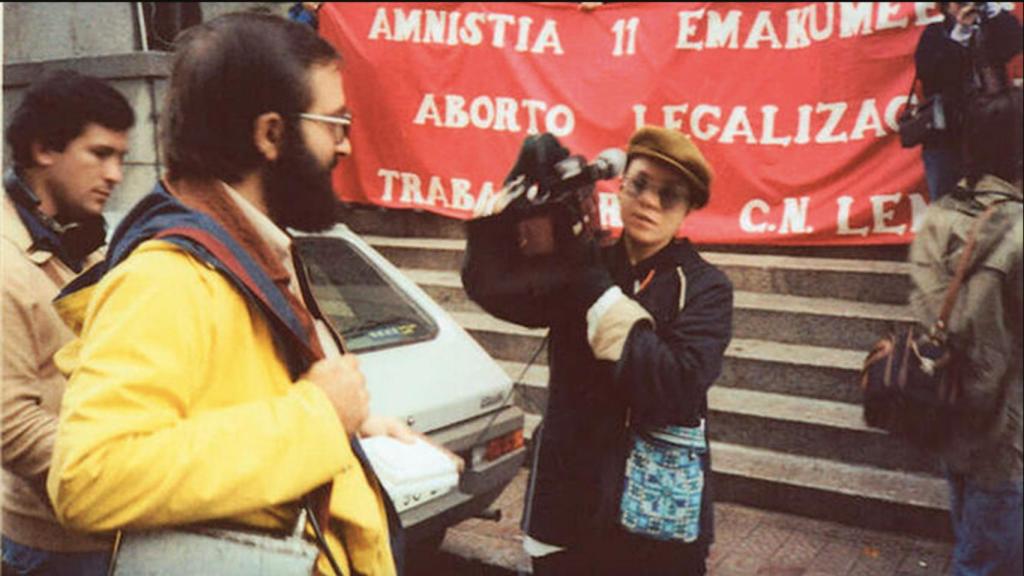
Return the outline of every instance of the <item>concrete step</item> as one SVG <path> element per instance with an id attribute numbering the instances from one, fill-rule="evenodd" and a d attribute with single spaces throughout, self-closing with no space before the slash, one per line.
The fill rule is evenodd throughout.
<path id="1" fill-rule="evenodd" d="M 482 345 L 494 359 L 507 360 L 529 363 L 535 357 L 534 363 L 547 364 L 546 353 L 543 348 L 546 329 L 534 329 L 526 328 L 494 318 L 482 312 L 463 312 L 449 310 L 450 315 Z"/>
<path id="2" fill-rule="evenodd" d="M 937 476 L 941 473 L 936 457 L 864 424 L 860 405 L 731 388 L 712 388 L 709 392 L 709 424 L 711 437 L 718 441 L 788 454 L 874 467 L 887 470 L 897 470 Z"/>
<path id="3" fill-rule="evenodd" d="M 845 300 L 894 304 L 905 304 L 908 300 L 910 285 L 907 263 L 899 262 L 872 260 L 714 252 L 704 252 L 706 259 L 720 268 L 730 277 L 736 290 L 741 291 L 815 297 L 827 297 Z"/>
<path id="4" fill-rule="evenodd" d="M 787 343 L 839 348 L 868 350 L 878 338 L 902 325 L 914 323 L 909 306 L 848 301 L 834 298 L 820 298 L 737 291 L 734 295 L 734 336 L 739 338 L 758 339 Z"/>
<path id="5" fill-rule="evenodd" d="M 400 237 L 363 235 L 362 238 L 396 266 L 405 269 L 460 270 L 466 246 L 466 240 L 459 238 L 440 238 Z"/>
<path id="6" fill-rule="evenodd" d="M 734 338 L 727 349 L 722 373 L 714 385 L 724 387 L 731 387 L 851 403 L 860 403 L 859 376 L 863 361 L 867 354 L 866 350 L 851 350 L 782 343 L 763 340 Z"/>
<path id="7" fill-rule="evenodd" d="M 851 403 L 859 403 L 861 399 L 858 383 L 859 371 L 866 352 L 860 351 L 787 344 L 751 339 L 734 338 L 726 351 L 722 374 L 716 382 L 716 386 L 745 389 Z M 456 312 L 452 316 L 477 339 L 496 360 L 525 364 L 537 353 L 534 364 L 543 366 L 547 363 L 546 352 L 540 348 L 546 330 L 525 328 L 499 320 L 482 313 Z M 548 375 L 535 365 L 530 372 L 538 382 L 546 382 Z M 510 371 L 513 378 L 519 373 Z"/>
<path id="8" fill-rule="evenodd" d="M 936 458 L 864 424 L 861 405 L 720 386 L 715 385 L 709 392 L 709 428 L 712 439 L 740 445 L 768 449 L 784 453 L 829 459 L 850 463 L 936 475 L 940 472 Z M 500 362 L 504 369 L 517 383 L 516 403 L 527 413 L 543 414 L 547 399 L 547 370 L 545 366 L 532 366 L 511 362 Z"/>
<path id="9" fill-rule="evenodd" d="M 465 238 L 465 225 L 464 221 L 414 209 L 393 209 L 377 206 L 354 204 L 341 204 L 336 214 L 337 220 L 347 225 L 354 231 L 362 235 L 378 235 L 405 238 L 419 237 L 428 238 Z"/>
<path id="10" fill-rule="evenodd" d="M 931 476 L 876 468 L 799 455 L 785 454 L 770 450 L 712 441 L 712 468 L 714 472 L 714 496 L 716 501 L 737 503 L 864 527 L 947 540 L 951 539 L 948 514 L 948 491 L 944 480 Z"/>
<path id="11" fill-rule="evenodd" d="M 901 325 L 914 322 L 908 305 L 876 304 L 828 298 L 817 298 L 737 291 L 734 296 L 733 334 L 735 338 L 768 340 L 776 342 L 867 351 L 878 338 Z M 442 270 L 404 269 L 403 272 L 450 312 L 481 312 L 480 308 L 465 295 L 458 272 Z"/>
<path id="12" fill-rule="evenodd" d="M 827 297 L 848 300 L 894 304 L 906 304 L 910 286 L 907 264 L 902 262 L 741 253 L 707 252 L 703 256 L 728 274 L 737 291 L 762 292 L 798 296 Z M 465 240 L 448 238 L 401 238 L 382 236 L 367 236 L 363 238 L 400 268 L 431 270 L 457 270 L 461 268 L 465 245 Z"/>

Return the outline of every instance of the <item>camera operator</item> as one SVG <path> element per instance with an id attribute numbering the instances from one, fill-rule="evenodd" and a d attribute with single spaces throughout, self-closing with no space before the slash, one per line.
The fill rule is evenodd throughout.
<path id="1" fill-rule="evenodd" d="M 548 305 L 550 384 L 545 421 L 534 442 L 538 442 L 524 517 L 525 547 L 533 561 L 533 573 L 538 576 L 573 574 L 703 574 L 712 532 L 712 512 L 708 488 L 710 466 L 704 434 L 708 389 L 720 372 L 724 352 L 731 337 L 733 297 L 732 284 L 722 272 L 701 258 L 689 241 L 674 239 L 687 215 L 708 203 L 712 172 L 698 149 L 685 134 L 664 128 L 644 127 L 635 132 L 628 144 L 626 167 L 619 195 L 623 225 L 622 238 L 613 246 L 600 250 L 592 240 L 577 242 L 567 263 L 569 281 Z M 692 460 L 699 486 L 686 495 L 696 511 L 690 520 L 694 538 L 664 540 L 625 529 L 620 506 L 628 460 L 637 433 L 654 428 L 692 434 L 701 443 Z M 546 164 L 521 157 L 516 169 L 533 170 Z M 533 181 L 545 181 L 544 175 L 532 175 Z M 553 157 L 539 149 L 537 158 Z"/>
<path id="2" fill-rule="evenodd" d="M 982 79 L 976 77 L 976 64 L 988 66 L 1003 85 L 1007 84 L 1006 63 L 1022 50 L 1022 28 L 1014 15 L 1004 10 L 995 2 L 938 2 L 944 16 L 943 21 L 928 25 L 922 34 L 915 50 L 916 72 L 921 81 L 925 98 L 941 93 L 948 129 L 931 135 L 924 143 L 922 155 L 930 197 L 933 201 L 950 192 L 963 175 L 962 142 L 962 121 L 968 96 L 980 86 Z M 984 39 L 981 49 L 974 50 L 980 37 Z"/>

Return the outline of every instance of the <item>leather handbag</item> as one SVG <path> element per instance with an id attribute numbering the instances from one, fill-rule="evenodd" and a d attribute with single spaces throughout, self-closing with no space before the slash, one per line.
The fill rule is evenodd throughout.
<path id="1" fill-rule="evenodd" d="M 897 118 L 901 147 L 906 148 L 912 148 L 922 144 L 930 136 L 946 131 L 948 126 L 947 114 L 941 94 L 935 94 L 921 101 L 911 100 L 918 77 L 915 73 L 907 98 L 907 105 Z"/>
<path id="2" fill-rule="evenodd" d="M 876 342 L 865 360 L 860 377 L 864 418 L 867 425 L 884 430 L 926 450 L 940 450 L 947 445 L 952 436 L 954 422 L 957 418 L 958 400 L 963 392 L 958 370 L 963 361 L 948 339 L 948 322 L 961 287 L 968 274 L 975 253 L 977 233 L 999 206 L 995 203 L 979 216 L 970 233 L 957 264 L 954 276 L 946 291 L 938 319 L 927 331 L 912 327 L 887 335 Z"/>

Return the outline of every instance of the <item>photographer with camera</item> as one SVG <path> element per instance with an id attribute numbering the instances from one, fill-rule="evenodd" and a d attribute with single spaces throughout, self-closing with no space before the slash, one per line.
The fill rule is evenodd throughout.
<path id="1" fill-rule="evenodd" d="M 468 292 L 487 310 L 522 324 L 549 326 L 549 394 L 544 423 L 534 437 L 535 457 L 524 514 L 525 548 L 532 557 L 534 575 L 595 574 L 703 574 L 712 532 L 709 453 L 705 434 L 708 388 L 719 375 L 732 328 L 732 284 L 722 272 L 701 258 L 689 241 L 674 239 L 687 215 L 708 203 L 712 172 L 699 150 L 685 134 L 664 128 L 643 127 L 629 139 L 625 172 L 619 194 L 623 226 L 622 238 L 604 250 L 588 235 L 557 234 L 565 282 L 548 293 L 505 294 L 497 307 L 480 285 L 487 283 L 480 270 L 502 265 L 508 258 L 486 258 L 475 231 L 471 226 L 463 280 Z M 527 142 L 508 181 L 524 178 L 543 187 L 560 180 L 552 167 L 568 154 L 548 135 Z M 523 274 L 503 274 L 495 284 L 518 285 Z M 521 231 L 531 221 L 524 216 L 517 225 Z"/>
<path id="2" fill-rule="evenodd" d="M 924 141 L 922 154 L 930 197 L 933 201 L 953 190 L 963 173 L 962 142 L 962 126 L 965 108 L 971 94 L 980 91 L 984 80 L 976 70 L 989 69 L 997 82 L 1007 86 L 1006 64 L 1022 50 L 1022 31 L 1020 22 L 997 2 L 938 2 L 939 6 L 944 15 L 943 21 L 929 24 L 920 37 L 915 52 L 916 75 L 921 81 L 925 99 L 940 94 L 946 129 L 932 132 Z"/>

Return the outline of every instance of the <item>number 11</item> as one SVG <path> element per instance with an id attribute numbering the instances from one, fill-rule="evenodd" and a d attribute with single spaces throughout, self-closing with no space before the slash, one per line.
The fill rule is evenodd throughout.
<path id="1" fill-rule="evenodd" d="M 617 20 L 613 26 L 612 30 L 615 35 L 615 46 L 612 53 L 613 56 L 620 56 L 625 53 L 630 55 L 635 54 L 636 35 L 639 21 L 639 17 L 632 17 L 627 20 L 621 19 Z M 623 51 L 624 35 L 628 32 L 628 39 L 626 43 L 625 52 Z"/>

